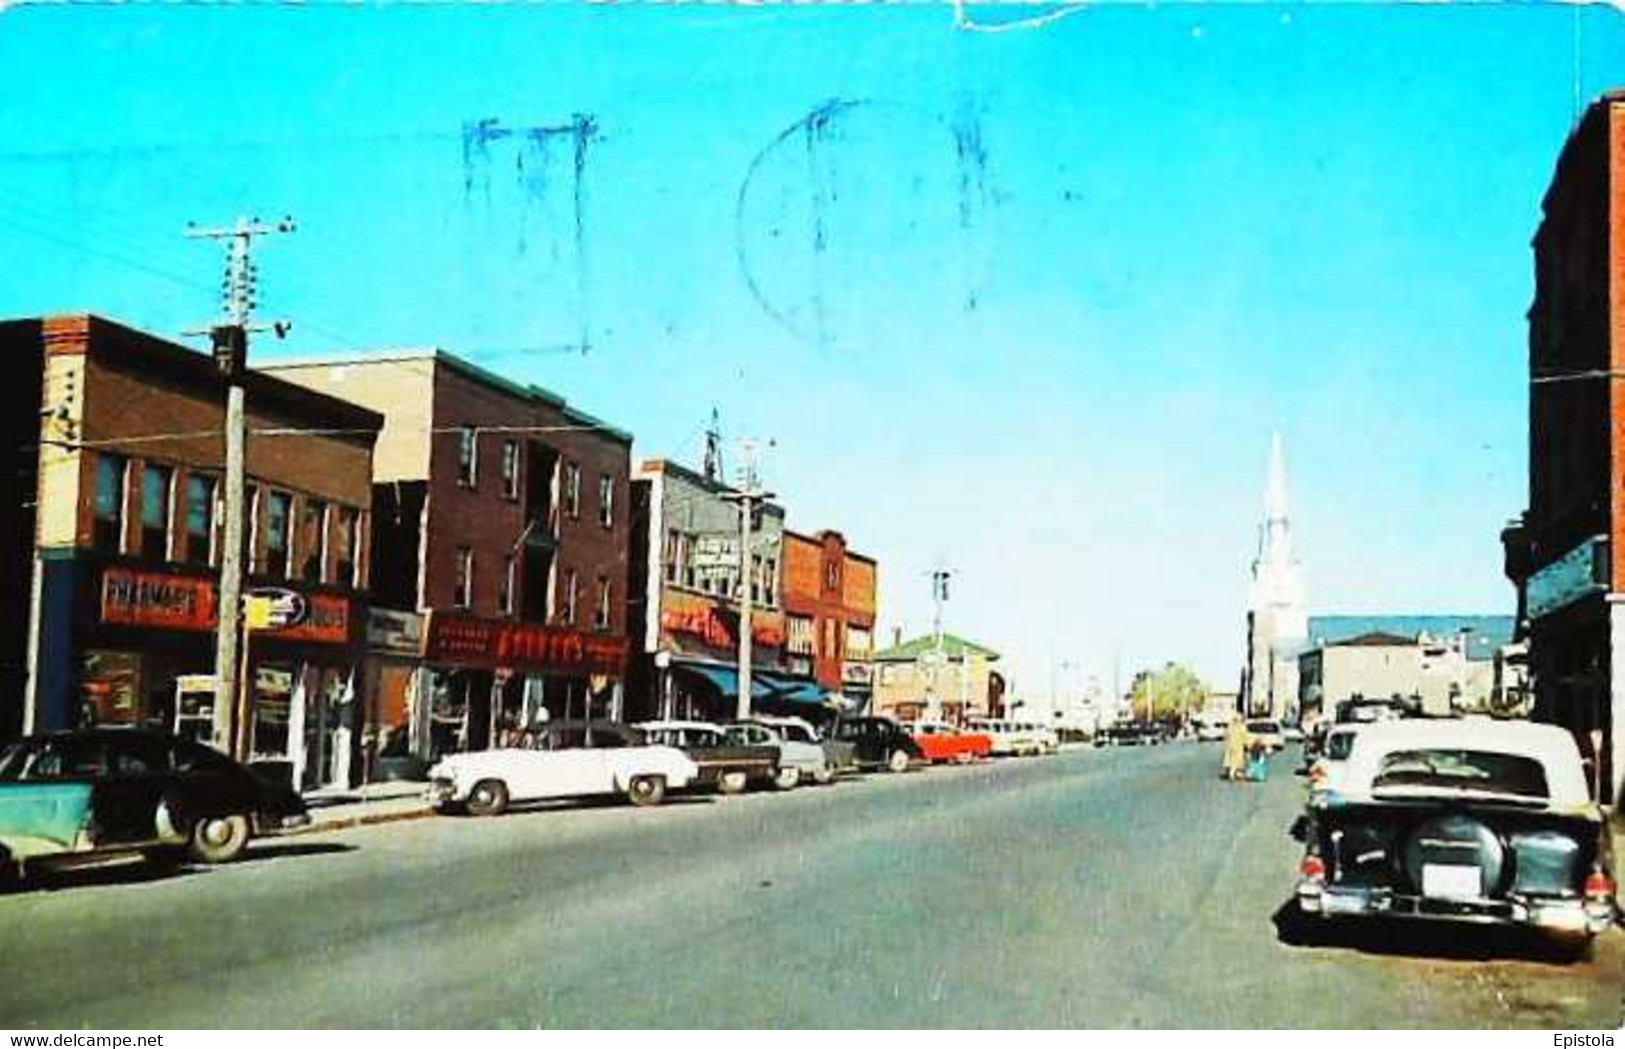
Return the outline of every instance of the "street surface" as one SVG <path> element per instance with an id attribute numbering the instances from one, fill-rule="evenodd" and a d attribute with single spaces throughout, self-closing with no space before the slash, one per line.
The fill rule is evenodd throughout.
<path id="1" fill-rule="evenodd" d="M 1621 934 L 1608 934 L 1590 963 L 1564 966 L 1501 938 L 1381 933 L 1335 949 L 1283 944 L 1272 919 L 1289 894 L 1299 846 L 1285 834 L 1302 792 L 1284 757 L 1266 786 L 1219 782 L 1216 745 L 1176 744 L 1153 748 L 1112 749 L 869 778 L 791 793 L 676 802 L 650 811 L 621 805 L 549 807 L 488 820 L 439 818 L 264 842 L 242 864 L 161 877 L 134 866 L 60 875 L 48 886 L 0 899 L 0 1027 L 488 1027 L 583 1026 L 1541 1027 L 1618 1026 L 1621 1018 Z"/>

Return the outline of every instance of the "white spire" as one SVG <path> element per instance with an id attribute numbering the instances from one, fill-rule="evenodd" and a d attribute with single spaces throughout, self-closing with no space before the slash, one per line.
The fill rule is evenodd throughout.
<path id="1" fill-rule="evenodd" d="M 1266 497 L 1266 520 L 1271 521 L 1283 521 L 1289 518 L 1286 466 L 1282 442 L 1279 432 L 1275 430 L 1272 434 L 1272 440 L 1268 487 Z"/>

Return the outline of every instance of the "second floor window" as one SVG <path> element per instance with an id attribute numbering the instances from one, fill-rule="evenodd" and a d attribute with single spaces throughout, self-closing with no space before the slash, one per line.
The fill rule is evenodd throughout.
<path id="1" fill-rule="evenodd" d="M 476 487 L 478 458 L 477 432 L 473 426 L 463 426 L 458 433 L 458 481 L 460 485 L 471 488 Z"/>
<path id="2" fill-rule="evenodd" d="M 186 557 L 189 562 L 200 565 L 210 565 L 215 564 L 216 480 L 208 475 L 192 474 L 187 478 L 186 493 L 186 521 L 187 543 Z"/>
<path id="3" fill-rule="evenodd" d="M 594 624 L 597 629 L 606 630 L 611 627 L 611 601 L 612 593 L 609 579 L 601 576 L 598 581 L 597 603 Z"/>
<path id="4" fill-rule="evenodd" d="M 600 476 L 599 487 L 599 520 L 603 527 L 612 529 L 614 521 L 614 481 L 612 476 L 605 474 Z"/>
<path id="5" fill-rule="evenodd" d="M 564 465 L 562 502 L 565 513 L 572 519 L 579 518 L 580 510 L 581 486 L 581 472 L 579 464 L 571 462 Z"/>
<path id="6" fill-rule="evenodd" d="M 328 505 L 324 500 L 306 499 L 303 504 L 297 541 L 300 563 L 299 577 L 306 582 L 319 583 L 324 581 L 324 567 L 327 544 Z"/>
<path id="7" fill-rule="evenodd" d="M 514 597 L 517 566 L 516 557 L 509 555 L 504 558 L 503 570 L 499 579 L 498 602 L 499 613 L 503 615 L 512 615 L 515 610 L 515 602 Z"/>
<path id="8" fill-rule="evenodd" d="M 291 539 L 290 535 L 293 497 L 287 492 L 272 491 L 269 497 L 266 532 L 266 575 L 285 578 L 290 575 Z"/>
<path id="9" fill-rule="evenodd" d="M 574 624 L 577 618 L 578 602 L 578 579 L 575 570 L 571 569 L 566 572 L 562 615 L 563 621 L 568 624 Z"/>
<path id="10" fill-rule="evenodd" d="M 360 512 L 352 508 L 339 506 L 336 511 L 336 516 L 330 541 L 333 546 L 334 582 L 347 586 L 359 586 L 358 572 L 360 549 Z"/>
<path id="11" fill-rule="evenodd" d="M 97 459 L 97 467 L 94 503 L 94 544 L 107 551 L 118 552 L 122 551 L 125 497 L 128 461 L 120 457 L 111 455 L 100 455 Z"/>
<path id="12" fill-rule="evenodd" d="M 471 547 L 459 547 L 457 551 L 454 603 L 458 608 L 467 609 L 472 606 L 474 566 L 474 555 Z"/>
<path id="13" fill-rule="evenodd" d="M 510 500 L 518 500 L 520 490 L 520 448 L 517 440 L 504 440 L 502 448 L 501 471 L 502 486 L 504 497 Z"/>
<path id="14" fill-rule="evenodd" d="M 167 560 L 169 555 L 169 534 L 172 472 L 168 468 L 147 464 L 143 471 L 141 529 L 141 555 L 148 560 Z"/>

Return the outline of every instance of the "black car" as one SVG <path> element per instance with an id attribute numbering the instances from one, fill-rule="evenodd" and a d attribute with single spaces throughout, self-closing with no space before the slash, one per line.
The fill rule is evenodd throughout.
<path id="1" fill-rule="evenodd" d="M 1094 737 L 1093 742 L 1095 747 L 1115 746 L 1159 745 L 1167 739 L 1166 728 L 1158 723 L 1134 722 L 1121 722 L 1101 729 Z"/>
<path id="2" fill-rule="evenodd" d="M 222 863 L 239 857 L 251 837 L 299 826 L 309 820 L 303 801 L 292 789 L 261 776 L 205 745 L 164 732 L 134 728 L 97 728 L 26 737 L 0 750 L 0 855 L 18 863 L 63 862 L 118 853 L 143 854 L 154 860 L 172 861 L 187 857 L 203 863 Z"/>
<path id="3" fill-rule="evenodd" d="M 887 717 L 858 717 L 842 719 L 837 725 L 834 734 L 835 739 L 853 744 L 855 763 L 860 767 L 885 768 L 893 772 L 905 772 L 912 763 L 924 759 L 923 751 L 910 735 L 896 722 Z"/>

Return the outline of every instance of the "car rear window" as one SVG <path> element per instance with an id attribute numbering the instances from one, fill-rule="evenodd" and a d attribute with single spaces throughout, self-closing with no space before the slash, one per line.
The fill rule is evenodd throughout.
<path id="1" fill-rule="evenodd" d="M 1326 757 L 1331 760 L 1342 761 L 1347 759 L 1352 753 L 1356 737 L 1351 731 L 1341 733 L 1333 733 L 1328 736 L 1325 749 Z"/>
<path id="2" fill-rule="evenodd" d="M 1372 789 L 1400 787 L 1441 788 L 1542 799 L 1550 796 L 1544 769 L 1539 761 L 1520 755 L 1461 749 L 1427 749 L 1395 752 L 1383 758 Z"/>

